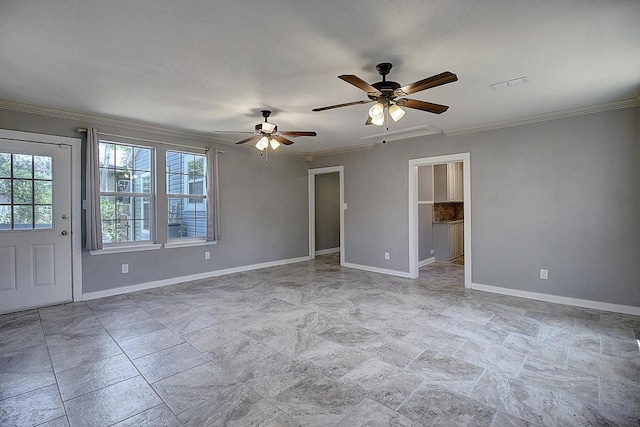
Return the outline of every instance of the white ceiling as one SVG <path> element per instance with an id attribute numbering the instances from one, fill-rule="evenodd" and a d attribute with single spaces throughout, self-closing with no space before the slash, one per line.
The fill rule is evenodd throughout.
<path id="1" fill-rule="evenodd" d="M 7 0 L 0 1 L 0 99 L 98 116 L 123 119 L 196 132 L 220 130 L 249 131 L 262 120 L 259 109 L 273 109 L 271 120 L 282 130 L 316 130 L 319 136 L 296 138 L 292 151 L 313 153 L 361 145 L 373 140 L 361 138 L 381 133 L 382 128 L 364 125 L 369 105 L 360 105 L 313 113 L 311 108 L 364 99 L 367 94 L 337 78 L 340 74 L 354 74 L 371 83 L 381 80 L 374 67 L 379 62 L 391 62 L 394 66 L 388 78 L 404 85 L 447 70 L 457 74 L 460 81 L 413 94 L 409 97 L 451 106 L 442 116 L 411 109 L 400 122 L 390 125 L 391 132 L 427 126 L 437 130 L 448 131 L 637 97 L 640 87 L 640 0 L 597 0 L 438 0 L 188 0 L 57 0 L 53 1 Z M 527 75 L 528 84 L 498 91 L 489 88 L 491 84 Z M 229 141 L 243 139 L 235 135 Z"/>

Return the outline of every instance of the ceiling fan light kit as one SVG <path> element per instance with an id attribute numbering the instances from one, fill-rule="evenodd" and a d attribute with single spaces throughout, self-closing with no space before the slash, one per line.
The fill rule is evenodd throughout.
<path id="1" fill-rule="evenodd" d="M 372 102 L 376 102 L 369 110 L 369 116 L 365 124 L 372 124 L 380 126 L 384 124 L 385 111 L 396 123 L 404 116 L 405 112 L 401 107 L 411 108 L 438 114 L 445 112 L 450 107 L 428 102 L 400 97 L 441 85 L 457 81 L 457 76 L 449 71 L 444 72 L 404 86 L 394 81 L 387 81 L 386 77 L 392 68 L 392 63 L 385 62 L 377 65 L 376 69 L 382 77 L 382 81 L 371 84 L 354 75 L 341 75 L 337 77 L 342 80 L 353 85 L 367 93 L 369 100 L 356 101 L 316 108 L 311 111 L 321 111 Z"/>
<path id="2" fill-rule="evenodd" d="M 391 117 L 394 121 L 395 122 L 399 121 L 405 114 L 405 112 L 402 108 L 395 104 L 394 104 L 389 107 L 389 113 Z"/>
<path id="3" fill-rule="evenodd" d="M 382 103 L 378 102 L 372 106 L 369 110 L 369 115 L 372 119 L 376 119 L 383 118 L 384 112 L 384 106 Z"/>

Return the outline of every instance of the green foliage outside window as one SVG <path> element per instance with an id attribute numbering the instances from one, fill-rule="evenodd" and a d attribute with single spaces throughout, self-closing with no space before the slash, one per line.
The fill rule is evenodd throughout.
<path id="1" fill-rule="evenodd" d="M 15 229 L 52 228 L 53 219 L 52 212 L 53 197 L 52 190 L 52 159 L 48 156 L 36 156 L 28 154 L 22 154 L 0 153 L 0 229 Z"/>

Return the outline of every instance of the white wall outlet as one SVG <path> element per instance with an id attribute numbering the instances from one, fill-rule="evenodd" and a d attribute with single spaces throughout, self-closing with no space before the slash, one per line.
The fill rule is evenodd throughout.
<path id="1" fill-rule="evenodd" d="M 205 260 L 209 260 L 210 258 L 210 251 L 205 251 L 204 254 L 204 258 Z"/>
<path id="2" fill-rule="evenodd" d="M 434 254 L 434 250 L 432 248 L 430 251 L 430 254 Z"/>
<path id="3" fill-rule="evenodd" d="M 549 279 L 548 278 L 548 270 L 546 269 L 541 269 L 540 272 L 540 279 L 545 280 Z"/>
<path id="4" fill-rule="evenodd" d="M 343 203 L 343 209 L 346 210 L 348 209 L 347 203 Z"/>
<path id="5" fill-rule="evenodd" d="M 385 260 L 389 260 L 390 258 L 390 254 L 389 252 L 385 252 L 384 255 Z"/>
<path id="6" fill-rule="evenodd" d="M 121 266 L 121 270 L 122 274 L 127 274 L 129 271 L 129 264 L 122 264 Z"/>

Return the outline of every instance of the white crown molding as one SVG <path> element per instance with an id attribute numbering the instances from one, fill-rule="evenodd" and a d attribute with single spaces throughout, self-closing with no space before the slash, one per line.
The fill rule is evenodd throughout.
<path id="1" fill-rule="evenodd" d="M 486 131 L 547 121 L 572 117 L 589 114 L 615 110 L 636 107 L 640 106 L 640 95 L 636 97 L 618 101 L 571 109 L 523 117 L 481 125 L 444 131 L 442 132 L 447 136 L 454 136 Z"/>
<path id="2" fill-rule="evenodd" d="M 58 118 L 73 120 L 94 125 L 105 125 L 109 126 L 170 136 L 185 137 L 217 143 L 226 143 L 224 139 L 218 138 L 206 133 L 182 130 L 140 123 L 120 119 L 108 118 L 87 114 L 38 106 L 25 104 L 4 100 L 0 100 L 0 108 L 10 110 L 35 114 Z"/>
<path id="3" fill-rule="evenodd" d="M 227 140 L 204 132 L 197 132 L 157 126 L 129 121 L 121 119 L 108 118 L 87 114 L 45 107 L 26 104 L 0 99 L 0 109 L 4 109 L 78 121 L 84 123 L 112 126 L 120 128 L 163 135 L 188 138 L 226 145 L 234 145 Z M 423 126 L 389 133 L 385 139 L 389 141 L 439 133 L 449 136 L 461 135 L 552 120 L 614 110 L 640 106 L 640 94 L 636 97 L 613 102 L 519 118 L 475 126 L 444 131 L 430 132 L 423 132 L 428 129 Z M 348 147 L 315 152 L 301 152 L 290 150 L 278 150 L 284 154 L 304 158 L 309 162 L 311 158 L 346 153 L 375 147 L 378 143 L 369 143 Z M 372 135 L 361 139 L 380 137 L 382 135 Z M 419 128 L 423 128 L 421 133 Z"/>
<path id="4" fill-rule="evenodd" d="M 87 124 L 113 126 L 119 128 L 181 138 L 187 138 L 214 143 L 233 146 L 235 143 L 226 138 L 217 137 L 207 133 L 182 130 L 151 125 L 119 119 L 108 118 L 81 113 L 26 104 L 0 99 L 0 109 L 4 109 L 76 121 Z M 302 152 L 297 152 L 281 148 L 278 152 L 288 155 L 304 158 L 308 157 L 310 153 Z M 244 145 L 245 148 L 250 146 Z"/>
<path id="5" fill-rule="evenodd" d="M 415 127 L 407 128 L 399 130 L 382 133 L 361 137 L 362 140 L 371 139 L 382 139 L 388 142 L 393 141 L 407 139 L 422 136 L 442 133 L 442 131 L 438 129 L 431 125 L 423 125 Z"/>
<path id="6" fill-rule="evenodd" d="M 315 157 L 331 155 L 336 154 L 340 154 L 374 148 L 379 143 L 368 143 L 364 144 L 360 144 L 360 145 L 341 148 L 335 149 L 316 152 L 309 152 L 304 154 Z"/>

